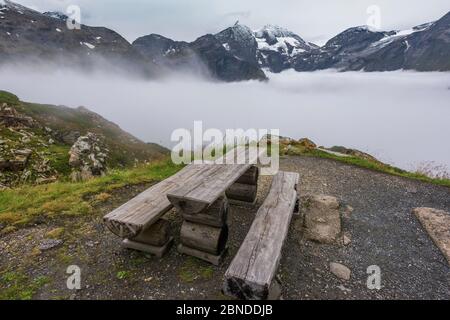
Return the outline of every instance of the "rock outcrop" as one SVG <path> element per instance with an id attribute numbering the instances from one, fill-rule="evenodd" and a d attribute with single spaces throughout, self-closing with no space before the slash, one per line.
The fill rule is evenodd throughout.
<path id="1" fill-rule="evenodd" d="M 19 129 L 24 128 L 30 128 L 36 126 L 36 122 L 30 117 L 23 115 L 16 111 L 14 107 L 6 103 L 0 103 L 0 126 Z"/>
<path id="2" fill-rule="evenodd" d="M 93 133 L 88 133 L 87 135 L 79 137 L 75 143 L 74 143 L 69 152 L 69 163 L 72 168 L 72 172 L 71 177 L 73 181 L 82 181 L 87 180 L 95 176 L 101 176 L 105 174 L 107 169 L 106 162 L 109 150 L 105 147 L 101 137 Z"/>
<path id="3" fill-rule="evenodd" d="M 339 209 L 340 205 L 338 201 L 335 197 L 323 195 L 316 195 L 307 197 L 303 201 L 304 227 L 305 235 L 307 239 L 323 243 L 329 243 L 327 244 L 335 243 L 341 232 L 341 222 Z"/>

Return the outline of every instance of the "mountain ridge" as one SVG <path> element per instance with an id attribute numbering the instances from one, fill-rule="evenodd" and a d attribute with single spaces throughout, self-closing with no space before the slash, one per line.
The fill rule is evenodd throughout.
<path id="1" fill-rule="evenodd" d="M 67 65 L 68 61 L 87 70 L 103 64 L 111 68 L 116 68 L 148 78 L 153 78 L 180 71 L 192 73 L 220 81 L 267 80 L 266 72 L 278 73 L 288 69 L 304 72 L 328 69 L 335 69 L 339 71 L 382 71 L 405 70 L 430 71 L 450 71 L 450 12 L 434 22 L 423 24 L 404 31 L 380 31 L 364 26 L 350 28 L 338 34 L 321 47 L 305 40 L 297 34 L 280 26 L 270 25 L 254 30 L 238 23 L 214 34 L 206 34 L 191 42 L 178 41 L 156 34 L 145 35 L 130 43 L 116 32 L 107 28 L 82 25 L 80 30 L 73 32 L 66 28 L 65 23 L 67 16 L 59 12 L 49 12 L 41 13 L 6 0 L 0 3 L 0 57 L 4 61 L 30 59 L 48 61 L 56 65 L 63 64 Z"/>

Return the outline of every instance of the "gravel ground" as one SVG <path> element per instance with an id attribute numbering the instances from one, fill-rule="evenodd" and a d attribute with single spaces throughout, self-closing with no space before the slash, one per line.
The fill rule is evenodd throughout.
<path id="1" fill-rule="evenodd" d="M 282 280 L 285 299 L 450 299 L 450 267 L 411 212 L 414 207 L 427 206 L 450 211 L 450 189 L 374 172 L 330 160 L 305 157 L 286 157 L 281 160 L 281 169 L 300 172 L 300 194 L 324 194 L 336 196 L 343 205 L 350 205 L 355 211 L 343 217 L 343 230 L 351 236 L 351 242 L 348 246 L 338 245 L 323 245 L 304 240 L 301 231 L 301 218 L 294 217 L 285 247 L 278 276 Z M 44 276 L 51 280 L 35 291 L 35 299 L 224 299 L 221 290 L 224 273 L 247 233 L 257 209 L 268 191 L 270 178 L 261 177 L 258 200 L 255 205 L 232 205 L 230 212 L 229 252 L 222 266 L 214 267 L 205 262 L 179 254 L 174 247 L 162 259 L 120 248 L 120 240 L 104 228 L 101 217 L 149 186 L 129 187 L 114 193 L 110 200 L 98 208 L 98 214 L 91 217 L 79 217 L 68 220 L 42 224 L 0 237 L 0 272 L 15 270 L 22 272 L 30 279 Z M 63 225 L 66 229 L 63 245 L 43 252 L 36 252 L 47 231 Z M 66 286 L 66 268 L 73 264 L 78 265 L 82 272 L 82 290 L 69 291 Z M 369 290 L 366 285 L 367 267 L 375 264 L 381 268 L 381 290 Z M 338 280 L 329 270 L 329 262 L 340 262 L 353 270 L 350 281 Z M 173 211 L 168 214 L 177 245 L 181 218 Z"/>

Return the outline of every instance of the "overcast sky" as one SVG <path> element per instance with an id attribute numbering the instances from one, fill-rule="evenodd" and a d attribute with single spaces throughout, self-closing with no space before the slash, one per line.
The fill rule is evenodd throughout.
<path id="1" fill-rule="evenodd" d="M 107 26 L 117 31 L 131 42 L 140 36 L 152 33 L 158 33 L 179 40 L 192 40 L 206 33 L 215 33 L 239 20 L 253 29 L 257 29 L 266 24 L 276 24 L 290 29 L 309 41 L 322 42 L 349 27 L 367 24 L 368 19 L 367 8 L 376 4 L 381 10 L 381 28 L 385 30 L 402 29 L 438 19 L 450 10 L 450 0 L 287 0 L 121 0 L 15 0 L 17 2 L 41 11 L 48 10 L 58 10 L 63 11 L 71 4 L 79 5 L 82 11 L 82 24 Z"/>

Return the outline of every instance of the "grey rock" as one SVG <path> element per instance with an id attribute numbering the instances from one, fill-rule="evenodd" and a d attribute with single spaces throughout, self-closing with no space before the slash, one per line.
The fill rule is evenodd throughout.
<path id="1" fill-rule="evenodd" d="M 336 197 L 322 195 L 315 195 L 307 198 L 303 206 L 304 216 L 305 235 L 307 239 L 323 243 L 334 243 L 337 239 L 341 231 L 341 223 L 339 209 L 339 203 Z"/>
<path id="2" fill-rule="evenodd" d="M 344 246 L 348 246 L 351 242 L 351 236 L 347 234 L 344 234 L 343 237 L 343 244 Z"/>
<path id="3" fill-rule="evenodd" d="M 73 181 L 84 181 L 90 179 L 95 176 L 100 176 L 104 175 L 107 169 L 107 155 L 106 157 L 107 150 L 103 143 L 103 139 L 93 133 L 88 133 L 87 135 L 79 137 L 75 143 L 74 143 L 69 152 L 69 163 L 72 168 L 72 172 L 71 177 Z"/>
<path id="4" fill-rule="evenodd" d="M 346 281 L 350 280 L 351 275 L 351 271 L 349 268 L 342 264 L 334 262 L 331 262 L 329 268 L 330 268 L 330 272 L 334 274 L 337 277 L 343 280 L 347 280 Z"/>
<path id="5" fill-rule="evenodd" d="M 40 243 L 39 248 L 42 251 L 46 251 L 54 248 L 60 246 L 63 242 L 62 240 L 56 239 L 45 239 Z"/>

